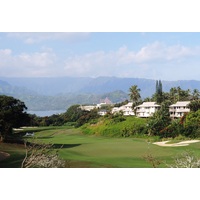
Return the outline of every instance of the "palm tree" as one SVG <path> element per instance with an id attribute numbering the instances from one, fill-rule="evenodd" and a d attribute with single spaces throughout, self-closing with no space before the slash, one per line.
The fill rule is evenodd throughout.
<path id="1" fill-rule="evenodd" d="M 177 88 L 178 98 L 178 102 L 180 99 L 181 91 L 182 91 L 180 86 L 178 86 Z"/>
<path id="2" fill-rule="evenodd" d="M 198 89 L 194 89 L 192 93 L 192 99 L 194 100 L 198 100 L 200 96 L 200 93 Z"/>
<path id="3" fill-rule="evenodd" d="M 172 87 L 170 90 L 170 99 L 174 104 L 176 101 L 177 88 L 176 87 Z"/>
<path id="4" fill-rule="evenodd" d="M 138 87 L 137 85 L 134 85 L 129 88 L 129 92 L 130 100 L 136 103 L 137 103 L 141 100 L 140 91 L 141 91 Z"/>

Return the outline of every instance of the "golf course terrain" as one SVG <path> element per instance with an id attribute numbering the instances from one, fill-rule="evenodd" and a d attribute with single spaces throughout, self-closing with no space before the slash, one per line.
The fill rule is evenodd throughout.
<path id="1" fill-rule="evenodd" d="M 25 133 L 31 131 L 35 133 L 34 137 L 26 139 L 48 144 L 54 144 L 54 148 L 59 150 L 59 157 L 64 160 L 66 160 L 69 168 L 153 168 L 152 163 L 147 161 L 144 157 L 151 156 L 160 162 L 159 167 L 163 168 L 167 167 L 166 163 L 169 164 L 173 162 L 174 157 L 183 152 L 188 150 L 192 152 L 197 156 L 200 156 L 200 142 L 191 143 L 187 146 L 159 146 L 155 144 L 156 138 L 151 137 L 147 138 L 138 137 L 108 137 L 104 136 L 83 134 L 81 130 L 66 126 L 59 126 L 61 127 L 26 128 L 22 131 Z M 25 155 L 24 145 L 2 143 L 0 146 L 0 152 L 4 152 L 8 155 L 0 160 L 0 168 L 16 168 L 21 167 L 21 163 Z"/>

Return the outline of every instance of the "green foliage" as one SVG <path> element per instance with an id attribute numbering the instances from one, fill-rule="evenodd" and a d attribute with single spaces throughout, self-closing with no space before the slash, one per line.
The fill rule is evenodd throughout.
<path id="1" fill-rule="evenodd" d="M 109 117 L 111 119 L 111 123 L 114 123 L 112 124 L 117 123 L 127 120 L 126 119 L 123 115 L 123 112 L 118 112 L 120 113 L 110 114 Z"/>
<path id="2" fill-rule="evenodd" d="M 32 116 L 32 120 L 30 126 L 62 126 L 65 122 L 65 121 L 62 115 L 55 115 L 54 113 L 54 115 L 47 117 L 49 116 L 43 117 L 39 117 L 34 115 Z"/>
<path id="3" fill-rule="evenodd" d="M 190 90 L 184 90 L 180 88 L 182 87 L 174 87 L 170 89 L 169 95 L 169 99 L 172 103 L 176 103 L 178 101 L 186 101 L 190 100 L 190 95 L 191 97 L 190 92 Z"/>
<path id="4" fill-rule="evenodd" d="M 139 103 L 141 99 L 140 91 L 141 91 L 138 87 L 137 85 L 134 85 L 129 88 L 129 92 L 130 100 L 136 103 L 136 105 L 138 101 Z"/>
<path id="5" fill-rule="evenodd" d="M 84 110 L 83 111 L 80 107 L 80 105 L 74 105 L 72 106 L 68 109 L 66 113 L 64 113 L 65 120 L 69 122 L 76 122 L 75 127 L 77 127 L 81 126 L 86 123 L 90 121 L 91 120 L 93 120 L 99 118 L 99 117 L 97 109 L 94 109 L 90 111 Z"/>
<path id="6" fill-rule="evenodd" d="M 75 122 L 79 119 L 82 114 L 82 109 L 81 111 L 80 105 L 73 105 L 69 107 L 67 111 L 64 115 L 65 115 L 67 121 L 74 122 Z"/>
<path id="7" fill-rule="evenodd" d="M 168 106 L 166 103 L 163 103 L 161 106 L 160 111 L 159 109 L 156 113 L 155 112 L 153 116 L 149 118 L 148 125 L 148 129 L 149 135 L 157 135 L 161 137 L 165 137 L 167 136 L 162 134 L 163 129 L 164 129 L 168 126 L 170 125 L 171 120 L 169 115 Z"/>
<path id="8" fill-rule="evenodd" d="M 192 100 L 194 100 L 194 101 L 199 99 L 200 97 L 200 93 L 198 89 L 194 89 L 192 93 Z"/>
<path id="9" fill-rule="evenodd" d="M 90 121 L 90 120 L 94 120 L 98 118 L 99 118 L 98 111 L 97 109 L 92 110 L 90 111 L 82 110 L 80 107 L 80 105 L 72 105 L 65 113 L 58 115 L 54 115 L 47 117 L 39 117 L 35 115 L 30 115 L 31 121 L 29 125 L 32 126 L 60 126 L 68 124 L 70 124 L 73 126 L 78 127 Z"/>
<path id="10" fill-rule="evenodd" d="M 187 137 L 193 138 L 197 138 L 200 137 L 200 110 L 199 110 L 195 112 L 193 112 L 193 111 L 187 114 L 185 119 L 184 126 L 184 130 L 183 134 Z"/>
<path id="11" fill-rule="evenodd" d="M 198 94 L 194 93 L 193 95 L 194 91 L 191 95 L 190 90 L 184 90 L 180 88 L 182 87 L 172 87 L 169 92 L 163 92 L 162 88 L 162 84 L 161 81 L 156 81 L 156 90 L 155 95 L 154 93 L 150 99 L 152 101 L 156 101 L 158 103 L 163 103 L 161 102 L 166 101 L 170 102 L 170 104 L 176 103 L 178 101 L 190 101 L 192 99 L 197 98 Z M 194 90 L 195 91 L 197 92 L 198 91 Z"/>
<path id="12" fill-rule="evenodd" d="M 181 134 L 182 134 L 184 130 L 183 126 L 180 121 L 180 119 L 175 119 L 177 120 L 174 120 L 166 127 L 162 130 L 161 129 L 160 134 L 163 136 L 161 137 L 169 138 L 173 138 L 177 137 Z"/>
<path id="13" fill-rule="evenodd" d="M 21 126 L 26 125 L 29 121 L 30 120 L 28 115 L 25 111 L 27 108 L 24 103 L 19 100 L 9 96 L 1 95 L 0 96 L 0 137 L 2 141 L 7 141 L 14 137 L 14 136 L 12 133 L 12 128 L 17 128 Z"/>
<path id="14" fill-rule="evenodd" d="M 179 137 L 196 138 L 200 138 L 200 110 L 199 110 L 195 112 L 191 112 L 183 116 L 182 118 L 174 120 L 167 126 L 163 128 L 164 129 L 160 131 L 160 136 L 165 137 L 177 138 Z"/>
<path id="15" fill-rule="evenodd" d="M 128 104 L 128 102 L 130 101 L 126 100 L 120 103 L 117 103 L 113 106 L 116 107 L 120 107 L 124 105 Z"/>
<path id="16" fill-rule="evenodd" d="M 163 111 L 161 114 L 160 111 L 151 118 L 149 119 L 148 126 L 149 129 L 148 130 L 151 135 L 157 135 L 163 138 L 200 138 L 200 110 L 199 110 L 195 112 L 191 112 L 183 116 L 182 118 L 173 120 L 171 122 L 170 120 L 168 121 L 166 116 L 160 116 L 163 115 Z"/>
<path id="17" fill-rule="evenodd" d="M 137 118 L 132 116 L 128 117 L 117 115 L 117 117 L 115 116 L 113 116 L 109 118 L 99 118 L 98 122 L 95 124 L 86 124 L 81 127 L 81 130 L 86 134 L 91 134 L 107 136 L 116 137 L 124 137 L 131 136 L 139 134 L 140 135 L 145 134 L 147 133 L 146 124 L 146 119 Z"/>
<path id="18" fill-rule="evenodd" d="M 139 123 L 136 121 L 133 125 L 131 131 L 131 133 L 129 133 L 133 136 L 140 135 L 147 135 L 148 133 L 148 128 L 146 122 L 145 124 L 141 123 Z"/>
<path id="19" fill-rule="evenodd" d="M 163 95 L 162 84 L 161 80 L 157 81 L 156 82 L 156 93 L 155 94 L 156 102 L 159 104 L 163 102 Z"/>
<path id="20" fill-rule="evenodd" d="M 194 100 L 190 102 L 189 106 L 190 110 L 196 112 L 194 111 L 198 111 L 200 108 L 200 100 Z"/>

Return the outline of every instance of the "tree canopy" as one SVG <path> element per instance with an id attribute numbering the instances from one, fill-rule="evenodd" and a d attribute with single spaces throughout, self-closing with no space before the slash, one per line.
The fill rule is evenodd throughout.
<path id="1" fill-rule="evenodd" d="M 8 137 L 12 135 L 12 128 L 17 128 L 21 126 L 26 125 L 29 119 L 28 113 L 24 112 L 28 109 L 27 108 L 24 103 L 19 100 L 9 96 L 1 95 L 0 96 L 0 140 L 3 141 L 7 139 Z"/>

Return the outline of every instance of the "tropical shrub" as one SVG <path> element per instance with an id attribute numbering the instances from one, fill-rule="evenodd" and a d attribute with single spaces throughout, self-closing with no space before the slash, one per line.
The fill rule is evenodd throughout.
<path id="1" fill-rule="evenodd" d="M 200 137 L 200 110 L 199 110 L 195 112 L 193 112 L 193 111 L 187 114 L 185 119 L 184 126 L 184 130 L 183 134 L 187 137 L 194 138 Z"/>

